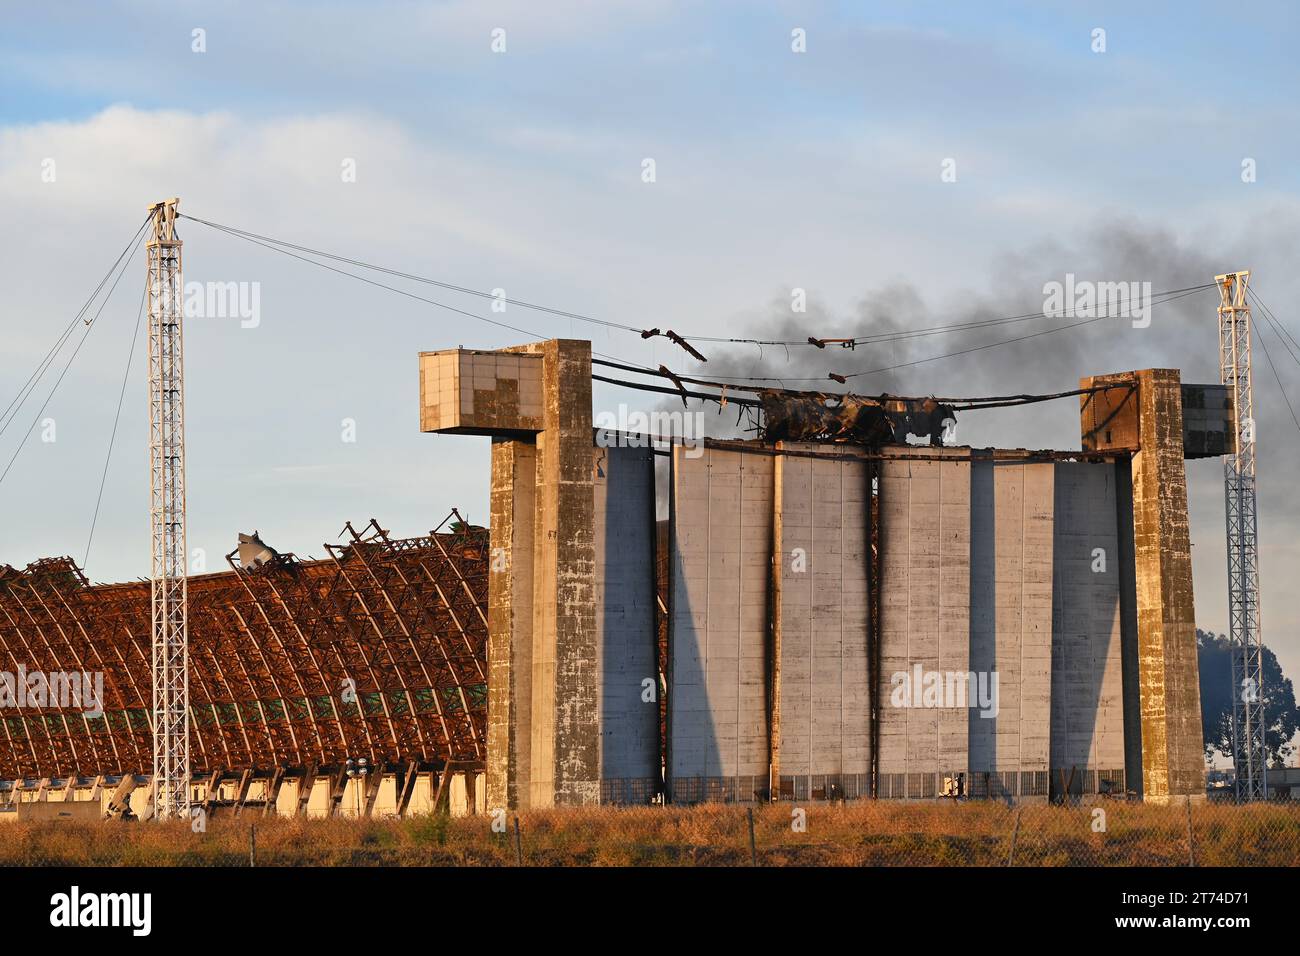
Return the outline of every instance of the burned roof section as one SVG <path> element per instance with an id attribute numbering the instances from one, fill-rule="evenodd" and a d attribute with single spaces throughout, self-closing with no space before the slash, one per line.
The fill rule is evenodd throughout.
<path id="1" fill-rule="evenodd" d="M 326 765 L 365 755 L 372 763 L 482 761 L 486 751 L 487 530 L 458 522 L 450 532 L 395 540 L 373 520 L 360 530 L 346 526 L 347 543 L 327 546 L 328 559 L 304 561 L 284 552 L 262 566 L 240 570 L 231 554 L 232 570 L 189 578 L 190 676 L 193 766 L 196 774 L 239 768 Z M 0 778 L 148 772 L 153 763 L 149 722 L 151 586 L 148 581 L 91 586 L 71 558 L 50 558 L 19 569 L 0 566 L 0 671 L 103 674 L 102 715 L 60 706 L 27 707 L 5 715 L 0 730 Z"/>
<path id="2" fill-rule="evenodd" d="M 904 444 L 909 436 L 928 437 L 931 445 L 941 445 L 945 429 L 950 430 L 956 419 L 954 407 L 931 398 L 912 399 L 874 398 L 847 394 L 799 393 L 771 389 L 758 392 L 764 419 L 763 441 L 830 441 L 859 443 L 871 448 L 891 443 Z"/>

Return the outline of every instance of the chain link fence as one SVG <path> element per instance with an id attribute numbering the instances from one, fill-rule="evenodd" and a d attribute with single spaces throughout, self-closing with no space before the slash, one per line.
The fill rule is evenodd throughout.
<path id="1" fill-rule="evenodd" d="M 250 816 L 153 823 L 111 821 L 12 821 L 0 825 L 0 865 L 11 866 L 768 866 L 1300 866 L 1300 803 L 1234 804 L 1179 801 L 1164 807 L 1099 797 L 1066 805 L 1039 803 L 1006 804 L 985 801 L 801 803 L 574 809 L 516 814 L 500 812 L 455 818 L 440 814 L 398 820 L 296 819 Z"/>

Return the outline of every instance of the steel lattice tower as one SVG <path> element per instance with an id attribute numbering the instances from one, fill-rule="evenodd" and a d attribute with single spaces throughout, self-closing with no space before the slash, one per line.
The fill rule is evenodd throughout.
<path id="1" fill-rule="evenodd" d="M 1235 453 L 1224 456 L 1227 539 L 1228 604 L 1232 661 L 1233 704 L 1232 721 L 1236 796 L 1238 800 L 1267 799 L 1267 789 L 1263 710 L 1262 651 L 1258 562 L 1256 469 L 1256 430 L 1253 406 L 1250 323 L 1250 310 L 1247 300 L 1249 270 L 1215 276 L 1221 296 L 1219 323 L 1221 383 L 1232 388 L 1236 418 L 1237 437 Z"/>
<path id="2" fill-rule="evenodd" d="M 175 228 L 179 199 L 170 199 L 151 206 L 152 234 L 148 244 L 148 382 L 150 422 L 152 666 L 153 777 L 156 820 L 189 816 L 190 761 L 188 687 L 188 595 L 186 573 L 186 528 L 182 294 L 182 245 Z"/>

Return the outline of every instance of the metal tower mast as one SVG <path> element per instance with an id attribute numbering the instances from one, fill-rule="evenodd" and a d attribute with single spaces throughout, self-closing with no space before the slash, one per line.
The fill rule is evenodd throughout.
<path id="1" fill-rule="evenodd" d="M 153 776 L 156 820 L 189 816 L 190 752 L 189 746 L 187 577 L 182 306 L 182 243 L 175 230 L 179 200 L 174 198 L 151 205 L 152 234 L 148 244 L 148 384 L 150 417 L 152 673 Z"/>
<path id="2" fill-rule="evenodd" d="M 1224 457 L 1227 539 L 1228 602 L 1232 663 L 1233 701 L 1232 722 L 1236 796 L 1238 800 L 1267 799 L 1266 756 L 1263 715 L 1262 652 L 1257 542 L 1256 441 L 1252 386 L 1250 312 L 1247 297 L 1249 270 L 1215 276 L 1222 300 L 1218 309 L 1220 347 L 1221 383 L 1232 388 L 1237 426 L 1236 452 Z"/>

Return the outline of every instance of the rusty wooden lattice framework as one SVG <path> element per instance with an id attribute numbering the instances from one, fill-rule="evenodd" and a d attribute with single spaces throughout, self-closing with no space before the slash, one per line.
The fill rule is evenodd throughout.
<path id="1" fill-rule="evenodd" d="M 232 571 L 189 578 L 191 751 L 194 777 L 234 771 L 332 767 L 362 756 L 375 765 L 477 765 L 486 751 L 487 530 L 464 525 L 456 514 L 453 529 L 410 539 L 393 539 L 373 519 L 361 529 L 346 525 L 346 544 L 327 545 L 328 559 L 302 562 L 288 553 L 259 568 L 244 570 L 228 555 Z M 48 558 L 20 570 L 0 566 L 0 672 L 103 672 L 103 716 L 55 706 L 12 708 L 0 713 L 0 779 L 150 772 L 152 768 L 150 658 L 150 588 L 148 582 L 91 586 L 71 558 Z"/>

